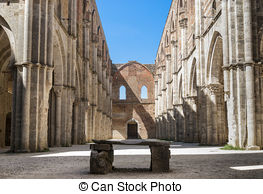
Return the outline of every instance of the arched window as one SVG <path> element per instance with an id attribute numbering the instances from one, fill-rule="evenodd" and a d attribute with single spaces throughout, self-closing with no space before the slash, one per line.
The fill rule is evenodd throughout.
<path id="1" fill-rule="evenodd" d="M 212 7 L 215 11 L 217 9 L 216 4 L 216 0 L 214 0 L 212 4 Z"/>
<path id="2" fill-rule="evenodd" d="M 141 91 L 141 99 L 148 99 L 148 94 L 147 87 L 146 86 L 142 86 Z"/>
<path id="3" fill-rule="evenodd" d="M 216 0 L 214 0 L 212 4 L 212 14 L 216 14 L 217 7 Z"/>
<path id="4" fill-rule="evenodd" d="M 119 90 L 119 99 L 122 100 L 126 100 L 126 90 L 125 86 L 122 85 Z"/>

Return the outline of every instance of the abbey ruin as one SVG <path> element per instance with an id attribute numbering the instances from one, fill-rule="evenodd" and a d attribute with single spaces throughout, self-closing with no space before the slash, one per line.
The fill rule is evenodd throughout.
<path id="1" fill-rule="evenodd" d="M 178 141 L 191 142 L 198 142 L 209 145 L 223 145 L 227 143 L 233 146 L 250 149 L 260 149 L 263 145 L 263 96 L 262 83 L 263 37 L 262 33 L 263 25 L 263 0 L 238 0 L 173 0 L 160 44 L 156 60 L 155 93 L 155 114 L 157 129 L 157 137 Z"/>
<path id="2" fill-rule="evenodd" d="M 106 40 L 95 0 L 0 0 L 0 147 L 11 146 L 12 152 L 29 152 L 44 151 L 51 147 L 68 146 L 87 143 L 93 139 L 128 138 L 157 138 L 180 142 L 195 142 L 207 145 L 223 145 L 228 144 L 237 147 L 257 150 L 263 148 L 263 71 L 262 67 L 263 57 L 263 0 L 173 0 L 161 38 L 155 64 L 141 64 L 133 60 L 125 64 L 112 64 Z"/>
<path id="3" fill-rule="evenodd" d="M 27 152 L 44 151 L 50 146 L 69 146 L 73 144 L 82 144 L 89 141 L 93 138 L 99 139 L 111 137 L 111 62 L 107 45 L 96 5 L 94 0 L 85 1 L 37 0 L 16 0 L 10 1 L 0 0 L 0 7 L 0 92 L 0 147 L 11 145 L 11 151 L 18 152 Z"/>

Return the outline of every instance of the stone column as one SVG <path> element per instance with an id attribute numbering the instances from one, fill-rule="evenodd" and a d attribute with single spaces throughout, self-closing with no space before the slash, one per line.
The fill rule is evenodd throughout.
<path id="1" fill-rule="evenodd" d="M 16 108 L 18 105 L 16 104 L 17 100 L 18 92 L 17 94 L 18 90 L 17 83 L 18 76 L 17 73 L 18 75 L 18 71 L 16 66 L 13 72 L 13 88 L 12 105 L 12 116 L 11 133 L 11 151 L 14 151 L 16 146 L 15 146 L 16 144 L 15 139 L 17 134 L 16 133 L 16 117 L 17 111 L 16 113 Z M 1 96 L 1 91 L 0 94 Z"/>
<path id="2" fill-rule="evenodd" d="M 45 118 L 49 116 L 46 114 L 45 105 L 46 91 L 47 93 L 46 86 L 46 74 L 47 68 L 46 66 L 42 66 L 40 67 L 39 78 L 39 105 L 38 130 L 38 146 L 37 144 L 38 151 L 42 151 L 46 148 L 48 147 L 47 144 L 47 133 L 48 129 L 45 127 L 48 125 L 45 125 Z"/>
<path id="3" fill-rule="evenodd" d="M 167 125 L 166 127 L 167 123 L 167 98 L 166 94 L 167 95 L 166 72 L 166 67 L 164 66 L 162 66 L 162 128 L 161 132 L 162 136 L 163 139 L 167 137 Z"/>
<path id="4" fill-rule="evenodd" d="M 175 113 L 174 112 L 175 122 L 175 126 L 176 124 L 175 130 L 176 128 L 175 135 L 175 141 L 184 141 L 184 134 L 185 128 L 184 123 L 184 119 L 183 104 L 182 104 L 179 103 L 174 105 L 174 109 Z"/>
<path id="5" fill-rule="evenodd" d="M 226 94 L 225 96 L 225 100 L 229 99 L 228 98 L 227 92 L 228 94 L 230 90 L 229 87 L 229 69 L 226 67 L 229 67 L 229 42 L 228 25 L 228 9 L 227 0 L 223 0 L 222 3 L 222 22 L 223 26 L 226 26 L 223 29 L 223 62 L 224 82 L 224 90 Z"/>
<path id="6" fill-rule="evenodd" d="M 244 48 L 245 52 L 246 74 L 246 81 L 247 111 L 247 126 L 248 136 L 247 145 L 247 149 L 257 150 L 261 148 L 260 147 L 256 145 L 256 122 L 255 105 L 255 101 L 254 80 L 255 82 L 254 75 L 254 71 L 253 50 L 253 45 L 252 24 L 252 13 L 251 0 L 245 0 L 243 1 L 244 21 Z"/>
<path id="7" fill-rule="evenodd" d="M 73 106 L 73 115 L 74 119 L 73 126 L 73 144 L 77 144 L 78 142 L 78 131 L 79 115 L 79 101 L 80 100 L 76 99 Z"/>
<path id="8" fill-rule="evenodd" d="M 196 100 L 197 102 L 197 97 L 193 96 L 189 96 L 184 99 L 185 105 L 184 103 L 185 127 L 185 142 L 198 142 L 199 138 L 198 136 L 197 123 L 197 107 Z"/>
<path id="9" fill-rule="evenodd" d="M 164 138 L 171 139 L 171 137 L 172 129 L 171 131 L 172 125 L 172 121 L 173 113 L 172 115 L 173 104 L 173 100 L 172 83 L 172 76 L 171 59 L 171 55 L 169 54 L 167 55 L 166 56 L 166 83 L 167 87 L 166 94 L 166 105 L 167 113 L 166 111 L 167 117 L 167 121 L 166 130 L 167 130 L 166 137 Z"/>
<path id="10" fill-rule="evenodd" d="M 223 85 L 217 84 L 211 84 L 207 86 L 211 102 L 207 101 L 212 105 L 209 107 L 207 107 L 208 111 L 208 116 L 211 120 L 210 123 L 208 119 L 208 121 L 211 126 L 208 126 L 210 130 L 209 129 L 207 134 L 208 140 L 208 144 L 213 145 L 222 145 L 226 143 L 225 141 L 226 133 L 226 124 L 224 108 L 223 97 Z M 211 117 L 209 117 L 209 114 L 211 114 Z"/>
<path id="11" fill-rule="evenodd" d="M 62 111 L 61 113 L 62 99 L 62 90 L 63 90 L 62 86 L 54 86 L 54 90 L 56 97 L 56 141 L 55 143 L 57 147 L 60 147 L 61 145 L 61 117 Z"/>
<path id="12" fill-rule="evenodd" d="M 29 136 L 30 130 L 29 132 L 30 122 L 30 87 L 31 81 L 30 83 L 31 77 L 31 64 L 23 64 L 23 79 L 22 77 L 23 83 L 22 104 L 22 111 L 21 130 L 21 152 L 29 152 Z"/>
<path id="13" fill-rule="evenodd" d="M 35 152 L 36 151 L 37 151 L 38 140 L 39 126 L 39 108 L 40 110 L 39 103 L 39 85 L 40 85 L 39 81 L 40 77 L 39 78 L 40 68 L 41 64 L 36 64 L 32 66 L 31 71 L 32 76 L 31 77 L 31 91 L 30 110 L 30 150 Z"/>
<path id="14" fill-rule="evenodd" d="M 22 102 L 23 84 L 22 78 L 23 76 L 23 70 L 21 65 L 16 65 L 16 80 L 13 81 L 16 82 L 16 101 L 13 113 L 15 112 L 15 127 L 12 128 L 14 131 L 13 137 L 14 145 L 12 145 L 11 149 L 13 152 L 17 152 L 20 150 L 21 146 L 20 141 L 21 143 L 21 129 L 22 111 Z"/>

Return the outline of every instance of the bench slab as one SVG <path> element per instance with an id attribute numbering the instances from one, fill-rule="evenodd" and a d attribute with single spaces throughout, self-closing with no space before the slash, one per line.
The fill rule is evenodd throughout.
<path id="1" fill-rule="evenodd" d="M 151 163 L 150 168 L 152 172 L 167 172 L 169 171 L 170 149 L 169 151 L 170 146 L 170 142 L 161 140 L 153 139 L 134 139 L 130 140 L 93 140 L 94 144 L 90 145 L 91 152 L 90 163 L 90 172 L 93 174 L 106 174 L 112 171 L 112 167 L 114 156 L 113 145 L 146 145 L 150 147 L 151 153 Z"/>

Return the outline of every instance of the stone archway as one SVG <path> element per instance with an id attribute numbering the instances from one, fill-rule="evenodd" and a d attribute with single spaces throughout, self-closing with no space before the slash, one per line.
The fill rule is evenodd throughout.
<path id="1" fill-rule="evenodd" d="M 61 146 L 62 122 L 62 105 L 63 83 L 63 78 L 65 77 L 64 73 L 63 64 L 65 63 L 64 58 L 65 58 L 64 53 L 64 48 L 62 47 L 59 32 L 54 33 L 53 56 L 54 54 L 53 63 L 54 69 L 53 73 L 52 88 L 49 95 L 49 124 L 48 122 L 49 127 L 48 132 L 49 136 L 48 138 L 49 142 L 49 146 L 54 147 L 52 146 L 57 146 L 57 147 Z"/>
<path id="2" fill-rule="evenodd" d="M 11 144 L 11 116 L 12 108 L 13 86 L 13 78 L 12 71 L 10 67 L 10 65 L 12 62 L 12 50 L 10 42 L 8 35 L 5 30 L 5 27 L 0 24 L 0 147 L 10 146 Z"/>
<path id="3" fill-rule="evenodd" d="M 223 68 L 222 70 L 223 64 L 223 41 L 221 36 L 219 33 L 215 33 L 210 49 L 207 67 L 206 84 L 205 90 L 206 98 L 206 115 L 207 119 L 206 123 L 207 141 L 206 143 L 210 145 L 223 145 L 226 143 L 228 134 L 227 121 L 227 114 L 226 105 L 224 99 L 224 85 Z"/>

